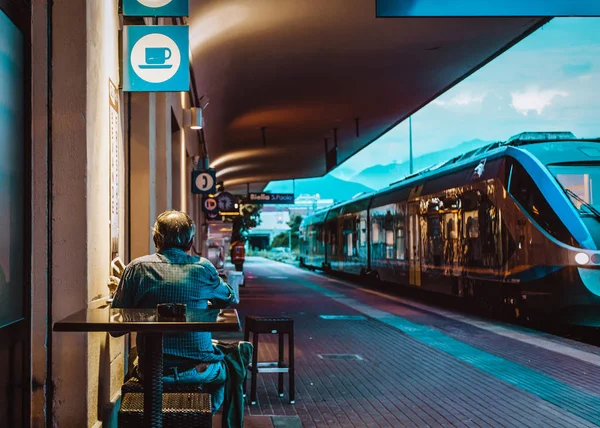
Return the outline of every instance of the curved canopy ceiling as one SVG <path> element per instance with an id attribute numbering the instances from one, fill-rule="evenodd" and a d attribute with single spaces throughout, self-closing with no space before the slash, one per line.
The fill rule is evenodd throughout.
<path id="1" fill-rule="evenodd" d="M 319 176 L 326 173 L 325 140 L 333 147 L 333 129 L 337 128 L 338 156 L 339 164 L 547 21 L 539 18 L 375 18 L 375 0 L 192 0 L 189 22 L 195 84 L 204 109 L 204 132 L 211 163 L 228 189 L 251 183 L 259 185 L 272 180 Z M 357 137 L 356 117 L 359 125 Z"/>

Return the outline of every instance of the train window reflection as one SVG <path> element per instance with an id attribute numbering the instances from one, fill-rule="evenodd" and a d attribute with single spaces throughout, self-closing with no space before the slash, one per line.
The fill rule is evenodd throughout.
<path id="1" fill-rule="evenodd" d="M 445 215 L 446 223 L 447 239 L 458 239 L 458 236 L 456 228 L 456 214 L 451 213 Z"/>
<path id="2" fill-rule="evenodd" d="M 464 213 L 465 221 L 464 238 L 479 238 L 479 228 L 478 211 L 470 211 Z"/>
<path id="3" fill-rule="evenodd" d="M 580 213 L 589 212 L 589 208 L 585 206 L 588 204 L 597 209 L 600 209 L 600 165 L 571 165 L 569 166 L 549 166 L 549 169 L 564 188 L 571 191 L 569 195 L 571 201 Z"/>
<path id="4" fill-rule="evenodd" d="M 404 229 L 402 227 L 397 230 L 397 239 L 396 258 L 399 260 L 405 260 L 405 250 L 406 246 L 405 241 Z"/>
<path id="5" fill-rule="evenodd" d="M 354 255 L 353 244 L 353 235 L 354 234 L 350 233 L 348 234 L 347 235 L 347 256 L 351 256 L 350 257 Z"/>
<path id="6" fill-rule="evenodd" d="M 386 258 L 389 259 L 393 259 L 394 257 L 394 232 L 391 230 L 387 230 L 386 233 Z"/>
<path id="7" fill-rule="evenodd" d="M 373 228 L 373 232 L 372 241 L 375 245 L 375 243 L 379 243 L 379 224 L 375 222 L 374 221 Z"/>

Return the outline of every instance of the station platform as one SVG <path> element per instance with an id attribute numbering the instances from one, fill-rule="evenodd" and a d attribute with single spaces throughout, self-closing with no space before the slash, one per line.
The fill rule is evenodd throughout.
<path id="1" fill-rule="evenodd" d="M 265 259 L 249 258 L 245 264 L 246 286 L 240 289 L 241 302 L 237 307 L 242 321 L 246 315 L 286 316 L 295 319 L 296 403 L 289 404 L 286 378 L 284 398 L 277 395 L 277 375 L 262 373 L 258 376 L 258 403 L 246 408 L 247 426 L 252 426 L 252 420 L 269 420 L 266 426 L 305 427 L 433 427 L 444 426 L 587 427 L 600 425 L 600 348 L 509 324 L 503 324 L 364 289 L 352 283 Z M 276 336 L 261 335 L 259 360 L 276 361 Z M 229 340 L 242 340 L 244 333 L 237 334 L 214 337 Z"/>

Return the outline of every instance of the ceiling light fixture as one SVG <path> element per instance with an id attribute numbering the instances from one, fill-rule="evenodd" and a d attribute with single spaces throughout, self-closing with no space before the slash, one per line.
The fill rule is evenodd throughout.
<path id="1" fill-rule="evenodd" d="M 192 107 L 192 108 L 184 110 L 184 125 L 194 130 L 198 130 L 203 128 L 203 117 L 201 108 Z"/>

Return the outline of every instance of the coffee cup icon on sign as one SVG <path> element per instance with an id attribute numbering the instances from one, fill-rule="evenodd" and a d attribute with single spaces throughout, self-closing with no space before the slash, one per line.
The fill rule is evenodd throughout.
<path id="1" fill-rule="evenodd" d="M 141 64 L 138 66 L 142 69 L 169 69 L 174 65 L 164 63 L 171 58 L 171 50 L 166 47 L 145 47 L 145 60 L 146 64 Z"/>

